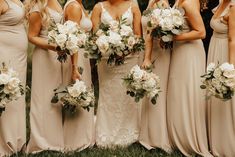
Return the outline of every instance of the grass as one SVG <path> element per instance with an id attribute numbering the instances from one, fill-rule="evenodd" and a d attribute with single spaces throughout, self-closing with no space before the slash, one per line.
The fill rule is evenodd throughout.
<path id="1" fill-rule="evenodd" d="M 20 153 L 12 155 L 11 157 L 183 157 L 183 155 L 179 152 L 173 152 L 172 154 L 168 154 L 160 149 L 148 150 L 139 144 L 136 143 L 126 148 L 106 149 L 97 148 L 96 146 L 84 150 L 80 152 L 73 152 L 65 153 L 50 151 L 44 151 L 40 153 L 34 154 L 28 154 Z M 32 63 L 31 59 L 33 46 L 29 46 L 28 54 L 28 58 L 27 79 L 27 84 L 30 88 L 31 86 Z M 26 96 L 27 108 L 26 106 L 27 116 L 27 142 L 29 139 L 30 132 L 29 121 L 30 101 L 30 91 Z M 93 83 L 95 87 L 96 95 L 98 98 L 98 83 L 97 72 L 94 66 L 93 69 Z"/>
<path id="2" fill-rule="evenodd" d="M 183 155 L 179 152 L 175 152 L 171 154 L 167 154 L 167 153 L 159 149 L 150 150 L 146 150 L 145 148 L 138 144 L 134 144 L 126 148 L 109 149 L 103 149 L 95 147 L 91 148 L 89 148 L 80 152 L 74 152 L 64 153 L 49 151 L 44 151 L 40 153 L 34 154 L 28 154 L 28 155 L 21 153 L 13 155 L 11 156 L 14 157 L 183 157 Z"/>

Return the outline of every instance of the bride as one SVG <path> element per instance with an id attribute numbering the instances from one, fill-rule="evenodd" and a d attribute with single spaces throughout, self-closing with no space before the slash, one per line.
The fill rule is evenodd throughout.
<path id="1" fill-rule="evenodd" d="M 102 59 L 98 66 L 99 82 L 99 104 L 97 113 L 96 134 L 96 142 L 98 146 L 104 147 L 123 146 L 127 146 L 137 141 L 139 134 L 138 118 L 139 114 L 139 110 L 138 106 L 131 97 L 127 96 L 125 88 L 122 84 L 122 79 L 129 71 L 132 67 L 138 63 L 139 54 L 132 54 L 127 56 L 126 60 L 124 64 L 119 66 L 107 66 L 107 59 Z M 141 36 L 141 14 L 137 4 L 130 0 L 108 0 L 103 2 L 98 3 L 94 8 L 92 16 L 93 27 L 93 31 L 96 31 L 100 23 L 110 24 L 112 21 L 116 21 L 122 19 L 120 18 L 126 19 L 127 23 L 131 25 L 136 35 Z"/>

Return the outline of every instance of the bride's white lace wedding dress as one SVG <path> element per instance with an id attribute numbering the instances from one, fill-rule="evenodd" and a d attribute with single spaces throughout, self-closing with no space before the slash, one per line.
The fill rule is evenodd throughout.
<path id="1" fill-rule="evenodd" d="M 103 147 L 127 146 L 137 141 L 139 134 L 139 118 L 139 105 L 134 102 L 134 99 L 126 95 L 126 90 L 122 83 L 122 79 L 129 71 L 132 67 L 138 63 L 139 55 L 135 54 L 136 55 L 128 55 L 124 64 L 119 66 L 111 66 L 107 65 L 107 59 L 102 59 L 98 66 L 99 82 L 99 103 L 97 115 L 96 132 L 96 142 L 98 146 Z M 101 19 L 102 23 L 108 24 L 114 20 L 108 11 L 107 11 L 102 3 L 100 3 L 102 8 Z M 127 23 L 128 24 L 132 25 L 133 21 L 133 15 L 131 5 L 123 15 L 122 13 L 122 18 L 125 18 Z"/>

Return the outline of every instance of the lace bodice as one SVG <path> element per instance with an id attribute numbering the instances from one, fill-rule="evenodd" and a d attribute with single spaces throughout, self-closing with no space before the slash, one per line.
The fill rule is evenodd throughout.
<path id="1" fill-rule="evenodd" d="M 0 26 L 14 26 L 19 24 L 23 24 L 24 15 L 24 11 L 23 6 L 18 6 L 20 5 L 16 4 L 10 0 L 6 0 L 4 1 L 8 4 L 9 8 L 6 13 L 5 13 L 1 15 L 0 16 Z"/>
<path id="2" fill-rule="evenodd" d="M 88 18 L 81 7 L 82 13 L 82 17 L 80 21 L 79 26 L 86 31 L 91 31 L 92 27 L 92 23 L 89 17 Z M 75 0 L 68 0 L 64 7 L 64 11 L 68 5 L 73 2 L 77 2 L 76 3 L 78 2 Z"/>
<path id="3" fill-rule="evenodd" d="M 113 18 L 110 14 L 105 8 L 103 5 L 102 1 L 101 4 L 100 2 L 102 10 L 101 17 L 101 22 L 105 24 L 109 24 L 113 21 L 116 21 L 116 19 L 113 19 Z M 126 19 L 126 24 L 129 25 L 133 26 L 133 17 L 132 8 L 130 4 L 130 7 L 124 12 L 120 18 L 121 19 Z"/>
<path id="4" fill-rule="evenodd" d="M 47 7 L 51 20 L 52 20 L 56 23 L 61 23 L 62 21 L 62 13 L 60 13 L 54 10 L 49 8 L 50 7 Z M 40 35 L 38 36 L 45 38 L 47 38 L 48 32 L 48 26 L 45 26 L 43 24 L 40 32 Z M 39 5 L 35 5 L 30 11 L 30 13 L 36 12 L 40 12 L 40 10 L 38 6 Z"/>

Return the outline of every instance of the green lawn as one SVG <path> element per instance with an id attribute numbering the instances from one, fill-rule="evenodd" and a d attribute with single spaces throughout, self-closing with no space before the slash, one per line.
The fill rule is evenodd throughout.
<path id="1" fill-rule="evenodd" d="M 167 154 L 167 153 L 163 151 L 158 149 L 149 151 L 144 148 L 138 144 L 133 144 L 133 145 L 127 148 L 119 148 L 115 150 L 109 149 L 101 149 L 96 147 L 90 148 L 80 152 L 61 153 L 58 152 L 46 151 L 36 154 L 32 155 L 32 154 L 27 155 L 25 154 L 18 154 L 11 156 L 14 157 L 183 157 L 183 155 L 178 152 L 175 152 L 171 154 Z"/>

